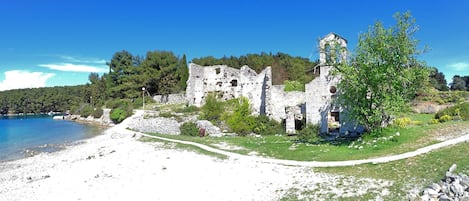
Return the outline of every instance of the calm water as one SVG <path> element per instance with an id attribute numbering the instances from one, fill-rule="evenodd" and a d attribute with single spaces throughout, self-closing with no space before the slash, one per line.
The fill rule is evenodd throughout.
<path id="1" fill-rule="evenodd" d="M 0 117 L 0 161 L 19 159 L 31 155 L 41 152 L 50 152 L 59 150 L 64 147 L 64 145 L 70 144 L 76 141 L 98 135 L 104 131 L 100 128 L 79 124 L 71 121 L 53 120 L 51 116 L 44 115 L 46 116 L 28 116 L 6 117 Z"/>

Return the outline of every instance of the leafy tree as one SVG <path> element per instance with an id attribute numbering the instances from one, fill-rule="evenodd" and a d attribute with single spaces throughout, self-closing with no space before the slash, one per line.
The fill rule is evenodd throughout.
<path id="1" fill-rule="evenodd" d="M 469 90 L 469 76 L 466 76 L 462 77 L 458 75 L 455 75 L 451 84 L 451 90 L 458 90 L 462 91 Z"/>
<path id="2" fill-rule="evenodd" d="M 415 57 L 423 51 L 417 49 L 417 41 L 413 35 L 418 29 L 415 23 L 415 19 L 414 19 L 409 12 L 402 14 L 398 13 L 394 16 L 397 22 L 395 26 L 386 29 L 381 22 L 376 22 L 367 32 L 360 35 L 355 54 L 351 59 L 350 64 L 342 64 L 337 66 L 336 70 L 341 76 L 341 81 L 338 86 L 342 93 L 338 100 L 350 114 L 349 116 L 357 121 L 364 126 L 369 131 L 377 129 L 387 124 L 390 119 L 390 115 L 395 112 L 401 111 L 404 107 L 415 95 L 417 89 L 422 86 L 428 77 L 427 69 L 423 67 L 424 65 Z"/>
<path id="3" fill-rule="evenodd" d="M 434 68 L 430 68 L 430 72 L 429 81 L 432 86 L 436 89 L 440 91 L 448 91 L 449 89 L 447 85 L 447 82 L 443 73 L 444 72 L 439 72 L 438 69 L 433 67 Z"/>

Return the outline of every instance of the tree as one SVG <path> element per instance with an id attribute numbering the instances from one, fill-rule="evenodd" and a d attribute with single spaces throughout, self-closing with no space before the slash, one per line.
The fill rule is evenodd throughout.
<path id="1" fill-rule="evenodd" d="M 436 89 L 440 91 L 447 91 L 449 90 L 445 76 L 443 73 L 444 72 L 439 72 L 438 69 L 433 67 L 434 68 L 430 68 L 430 72 L 429 81 L 432 86 Z"/>
<path id="2" fill-rule="evenodd" d="M 417 60 L 416 57 L 423 52 L 417 49 L 417 41 L 413 36 L 418 29 L 413 18 L 409 12 L 402 14 L 398 13 L 393 16 L 398 21 L 396 25 L 386 29 L 381 22 L 376 22 L 367 32 L 360 35 L 355 54 L 351 59 L 350 63 L 337 66 L 336 71 L 341 77 L 341 81 L 338 86 L 341 93 L 338 99 L 338 101 L 355 121 L 364 126 L 368 132 L 385 126 L 390 119 L 390 115 L 403 109 L 415 95 L 417 89 L 423 85 L 428 77 L 428 72 L 423 63 Z"/>
<path id="3" fill-rule="evenodd" d="M 467 82 L 466 81 L 466 77 L 468 78 L 467 80 L 469 81 L 469 76 L 466 76 L 462 77 L 458 75 L 455 75 L 451 84 L 451 90 L 459 90 L 463 91 L 468 90 L 467 84 L 468 85 L 469 83 Z"/>

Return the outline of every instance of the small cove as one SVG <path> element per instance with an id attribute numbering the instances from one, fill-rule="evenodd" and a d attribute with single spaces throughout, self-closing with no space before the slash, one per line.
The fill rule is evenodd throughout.
<path id="1" fill-rule="evenodd" d="M 65 146 L 73 144 L 80 140 L 96 136 L 102 133 L 104 129 L 94 126 L 81 124 L 71 121 L 57 120 L 53 120 L 51 116 L 45 115 L 33 115 L 29 116 L 4 116 L 0 117 L 0 162 L 19 159 L 37 154 L 43 152 L 53 152 L 65 148 Z"/>

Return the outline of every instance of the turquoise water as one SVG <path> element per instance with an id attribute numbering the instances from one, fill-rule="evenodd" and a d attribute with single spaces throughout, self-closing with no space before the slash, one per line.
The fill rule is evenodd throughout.
<path id="1" fill-rule="evenodd" d="M 0 161 L 12 160 L 21 158 L 36 154 L 40 152 L 50 152 L 59 150 L 65 146 L 65 145 L 73 143 L 79 140 L 95 136 L 103 132 L 101 128 L 80 124 L 70 121 L 54 120 L 49 116 L 45 115 L 43 116 L 26 116 L 4 117 L 0 117 Z"/>

